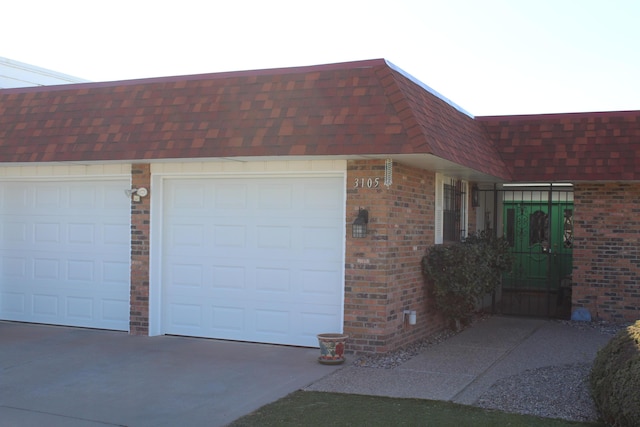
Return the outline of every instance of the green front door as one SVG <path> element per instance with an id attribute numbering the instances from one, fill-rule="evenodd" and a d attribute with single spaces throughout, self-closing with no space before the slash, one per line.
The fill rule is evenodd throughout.
<path id="1" fill-rule="evenodd" d="M 513 270 L 503 277 L 503 295 L 507 312 L 516 311 L 510 314 L 541 315 L 549 316 L 558 311 L 557 306 L 564 302 L 570 290 L 570 279 L 572 268 L 572 224 L 573 206 L 572 199 L 560 200 L 532 200 L 523 196 L 523 200 L 512 199 L 504 202 L 504 236 L 508 239 L 514 259 Z M 551 303 L 556 302 L 555 308 Z"/>

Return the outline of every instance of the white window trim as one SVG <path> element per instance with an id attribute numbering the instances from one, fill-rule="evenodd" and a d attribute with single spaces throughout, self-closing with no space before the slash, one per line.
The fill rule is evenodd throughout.
<path id="1" fill-rule="evenodd" d="M 435 225 L 434 230 L 435 240 L 435 244 L 443 244 L 443 209 L 444 187 L 444 181 L 445 177 L 441 174 L 437 172 L 435 179 Z"/>
<path id="2" fill-rule="evenodd" d="M 444 221 L 443 211 L 444 197 L 444 184 L 449 180 L 454 179 L 440 173 L 436 173 L 435 180 L 435 216 L 434 239 L 434 244 L 440 244 L 444 243 L 443 233 L 444 227 L 443 221 Z M 461 179 L 463 196 L 466 200 L 462 200 L 462 211 L 461 226 L 465 231 L 466 235 L 468 235 L 469 213 L 468 198 L 469 182 Z"/>

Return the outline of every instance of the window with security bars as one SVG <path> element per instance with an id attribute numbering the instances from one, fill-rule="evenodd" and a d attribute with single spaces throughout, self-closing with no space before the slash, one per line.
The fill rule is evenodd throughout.
<path id="1" fill-rule="evenodd" d="M 466 216 L 466 192 L 464 191 L 466 186 L 461 180 L 451 180 L 443 184 L 443 213 L 442 218 L 443 222 L 442 226 L 443 240 L 453 242 L 463 240 L 466 235 L 466 231 L 463 220 Z"/>

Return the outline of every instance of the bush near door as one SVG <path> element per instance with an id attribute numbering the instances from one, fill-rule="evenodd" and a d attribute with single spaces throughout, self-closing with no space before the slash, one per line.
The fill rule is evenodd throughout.
<path id="1" fill-rule="evenodd" d="M 633 324 L 620 332 L 604 347 L 598 352 L 591 371 L 590 378 L 592 393 L 597 406 L 606 424 L 622 427 L 640 426 L 640 319 Z"/>
<path id="2" fill-rule="evenodd" d="M 482 232 L 477 234 L 470 235 L 464 242 L 441 245 L 435 245 L 429 248 L 422 260 L 422 266 L 426 281 L 433 284 L 436 306 L 444 315 L 458 326 L 460 322 L 465 323 L 471 319 L 478 301 L 484 296 L 492 292 L 500 285 L 502 273 L 511 270 L 512 260 L 507 239 L 494 237 L 486 233 Z"/>

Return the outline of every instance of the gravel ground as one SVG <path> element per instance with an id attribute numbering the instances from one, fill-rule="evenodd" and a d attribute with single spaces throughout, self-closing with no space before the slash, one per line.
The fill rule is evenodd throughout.
<path id="1" fill-rule="evenodd" d="M 570 364 L 572 365 L 552 366 L 529 370 L 496 382 L 475 404 L 480 407 L 553 418 L 559 418 L 573 421 L 592 422 L 598 420 L 598 414 L 589 390 L 588 378 L 592 364 Z M 362 356 L 351 363 L 356 366 L 369 368 L 388 369 L 395 368 L 430 346 L 443 341 L 457 333 L 448 331 L 429 338 L 402 349 L 383 355 Z M 629 324 L 617 324 L 598 321 L 588 322 L 556 321 L 583 330 L 592 330 L 612 337 L 620 330 Z"/>
<path id="2" fill-rule="evenodd" d="M 582 364 L 552 366 L 529 370 L 513 376 L 502 379 L 495 383 L 476 403 L 480 407 L 505 411 L 574 421 L 593 422 L 597 421 L 599 416 L 590 392 L 589 379 L 591 364 Z M 630 324 L 617 324 L 598 321 L 586 322 L 557 321 L 582 330 L 592 330 L 612 337 L 620 330 Z"/>
<path id="3" fill-rule="evenodd" d="M 590 422 L 598 420 L 598 414 L 589 390 L 588 377 L 591 368 L 591 364 L 571 364 L 573 365 L 553 366 L 530 370 L 498 381 L 476 402 L 477 406 L 485 408 L 552 418 L 559 418 L 568 420 Z"/>
<path id="4" fill-rule="evenodd" d="M 445 331 L 425 339 L 412 344 L 406 347 L 386 354 L 378 355 L 364 355 L 355 360 L 352 364 L 359 367 L 372 368 L 392 369 L 400 365 L 420 353 L 428 347 L 443 341 L 450 337 L 454 336 L 456 333 L 452 331 Z"/>

